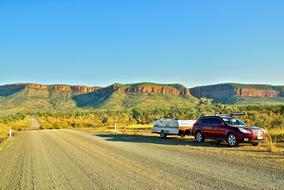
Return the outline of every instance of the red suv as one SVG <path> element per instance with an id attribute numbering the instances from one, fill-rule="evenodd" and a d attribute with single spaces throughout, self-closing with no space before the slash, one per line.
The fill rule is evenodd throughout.
<path id="1" fill-rule="evenodd" d="M 259 140 L 264 140 L 266 137 L 264 129 L 259 127 L 252 127 L 247 125 L 242 121 L 231 116 L 225 115 L 227 116 L 206 116 L 199 118 L 197 122 L 194 125 L 192 131 L 193 136 L 195 136 L 196 142 L 200 143 L 207 139 L 226 140 L 230 146 L 238 146 L 239 143 L 250 143 L 253 145 L 258 145 Z"/>

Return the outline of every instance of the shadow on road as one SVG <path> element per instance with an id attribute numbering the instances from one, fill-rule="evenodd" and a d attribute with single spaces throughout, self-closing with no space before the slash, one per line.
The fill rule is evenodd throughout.
<path id="1" fill-rule="evenodd" d="M 137 135 L 117 134 L 96 134 L 96 136 L 103 138 L 108 141 L 117 142 L 124 142 L 143 143 L 157 144 L 166 145 L 170 145 L 187 146 L 206 147 L 214 147 L 219 148 L 221 147 L 226 148 L 230 148 L 227 144 L 218 142 L 219 141 L 214 141 L 208 140 L 203 143 L 196 143 L 193 139 L 183 138 L 185 139 L 173 137 L 169 137 L 165 139 L 161 138 L 157 136 L 147 136 Z"/>

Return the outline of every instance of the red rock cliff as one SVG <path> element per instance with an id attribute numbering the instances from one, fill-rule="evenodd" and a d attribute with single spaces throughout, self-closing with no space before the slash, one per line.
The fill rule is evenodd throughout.
<path id="1" fill-rule="evenodd" d="M 173 87 L 169 86 L 157 85 L 137 85 L 139 86 L 133 85 L 134 86 L 130 85 L 131 86 L 118 84 L 114 84 L 110 86 L 105 88 L 98 89 L 96 92 L 99 93 L 111 93 L 115 91 L 117 91 L 121 93 L 134 93 L 149 94 L 153 93 L 154 94 L 165 94 L 177 96 L 191 96 L 189 89 L 185 88 L 180 89 Z"/>
<path id="2" fill-rule="evenodd" d="M 144 85 L 146 86 L 132 87 L 128 87 L 123 89 L 124 92 L 129 93 L 150 93 L 161 94 L 165 94 L 177 96 L 183 95 L 181 96 L 189 96 L 191 95 L 189 90 L 187 88 L 179 89 L 169 86 L 158 86 Z"/>
<path id="3" fill-rule="evenodd" d="M 56 85 L 54 86 L 49 86 L 49 89 L 54 90 L 68 92 L 66 91 L 71 91 L 71 86 L 63 85 Z"/>
<path id="4" fill-rule="evenodd" d="M 278 90 L 268 89 L 252 88 L 248 87 L 240 88 L 236 88 L 232 86 L 228 85 L 214 85 L 210 86 L 198 87 L 190 89 L 192 95 L 198 98 L 204 97 L 209 98 L 216 98 L 228 96 L 235 96 L 254 97 L 278 97 L 282 95 L 282 93 Z"/>
<path id="5" fill-rule="evenodd" d="M 85 86 L 73 86 L 70 88 L 74 91 L 77 91 L 83 93 L 89 93 L 94 92 L 98 89 L 97 88 Z"/>
<path id="6" fill-rule="evenodd" d="M 258 89 L 242 88 L 237 88 L 234 90 L 234 94 L 237 96 L 241 96 L 254 97 L 278 97 L 280 94 L 280 92 L 276 90 L 262 90 Z"/>
<path id="7" fill-rule="evenodd" d="M 48 89 L 48 86 L 47 85 L 35 84 L 29 83 L 31 84 L 26 84 L 25 89 Z"/>
<path id="8" fill-rule="evenodd" d="M 79 86 L 81 85 L 76 86 L 62 85 L 51 85 L 33 84 L 26 84 L 25 87 L 25 89 L 34 89 L 51 90 L 60 91 L 65 92 L 74 91 L 82 93 L 89 93 L 94 92 L 98 89 L 97 88 L 85 86 Z"/>

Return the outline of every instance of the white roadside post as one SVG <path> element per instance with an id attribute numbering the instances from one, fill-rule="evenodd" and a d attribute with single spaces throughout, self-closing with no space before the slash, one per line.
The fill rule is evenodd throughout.
<path id="1" fill-rule="evenodd" d="M 115 123 L 114 130 L 115 134 L 117 131 L 117 124 Z"/>
<path id="2" fill-rule="evenodd" d="M 12 128 L 10 126 L 9 131 L 9 137 L 12 137 Z"/>

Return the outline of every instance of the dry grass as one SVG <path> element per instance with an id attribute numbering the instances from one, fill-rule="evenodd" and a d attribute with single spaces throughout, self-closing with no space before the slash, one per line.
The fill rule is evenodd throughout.
<path id="1" fill-rule="evenodd" d="M 0 124 L 0 143 L 4 141 L 8 136 L 9 129 L 6 125 L 2 124 Z"/>
<path id="2" fill-rule="evenodd" d="M 9 130 L 10 128 L 14 131 L 13 132 L 14 135 L 15 131 L 20 131 L 25 129 L 29 127 L 31 122 L 30 117 L 26 117 L 22 119 L 17 119 L 9 121 L 3 122 L 2 120 L 0 123 L 0 144 L 2 141 L 2 143 L 8 138 L 9 134 Z"/>
<path id="3" fill-rule="evenodd" d="M 277 144 L 284 141 L 284 130 L 283 128 L 279 128 L 277 129 L 271 129 L 267 131 L 267 139 L 266 137 L 265 143 L 266 147 L 269 152 L 279 152 L 279 147 L 278 149 Z"/>
<path id="4" fill-rule="evenodd" d="M 272 138 L 268 133 L 266 140 L 265 141 L 267 150 L 270 152 L 274 152 L 272 153 L 278 152 L 278 149 L 276 145 L 276 142 L 272 140 Z"/>
<path id="5" fill-rule="evenodd" d="M 211 141 L 207 140 L 205 143 L 199 144 L 195 143 L 194 137 L 190 136 L 183 138 L 176 136 L 169 136 L 169 140 L 160 139 L 157 134 L 152 134 L 152 125 L 135 125 L 121 126 L 117 125 L 117 131 L 115 132 L 114 126 L 110 125 L 110 126 L 97 127 L 93 128 L 78 128 L 74 130 L 76 130 L 88 132 L 93 133 L 103 133 L 123 135 L 130 135 L 145 136 L 145 142 L 149 141 L 152 143 L 163 144 L 167 142 L 170 144 L 172 143 L 177 146 L 171 146 L 182 151 L 198 151 L 209 152 L 218 154 L 222 154 L 239 157 L 248 157 L 252 159 L 262 159 L 268 161 L 276 161 L 280 163 L 284 163 L 284 143 L 277 143 L 269 136 L 268 142 L 263 142 L 258 146 L 253 146 L 249 144 L 241 144 L 240 147 L 236 147 L 232 148 L 227 146 L 226 142 L 220 143 L 216 141 Z M 158 138 L 152 138 L 156 136 Z"/>
<path id="6" fill-rule="evenodd" d="M 145 125 L 133 124 L 131 125 L 117 125 L 115 131 L 115 126 L 113 125 L 97 127 L 89 128 L 77 128 L 77 130 L 92 132 L 103 133 L 107 133 L 116 134 L 114 133 L 121 134 L 127 134 L 136 135 L 151 134 L 153 126 L 151 125 Z"/>
<path id="7" fill-rule="evenodd" d="M 284 128 L 278 128 L 276 129 L 268 129 L 267 133 L 274 139 L 279 142 L 284 142 Z"/>

